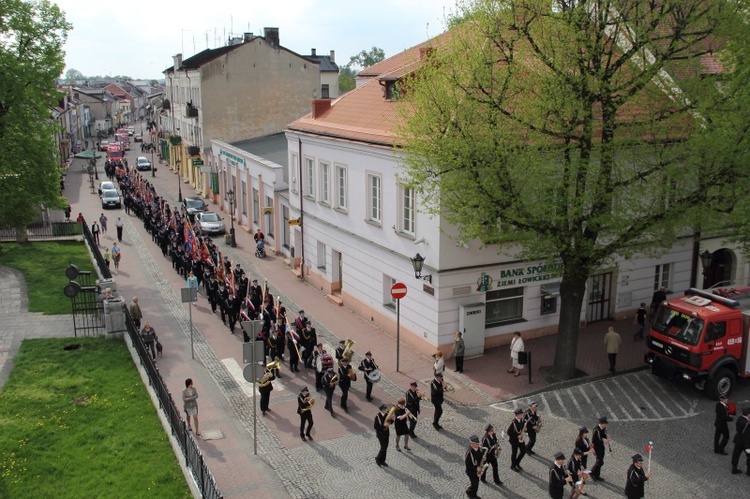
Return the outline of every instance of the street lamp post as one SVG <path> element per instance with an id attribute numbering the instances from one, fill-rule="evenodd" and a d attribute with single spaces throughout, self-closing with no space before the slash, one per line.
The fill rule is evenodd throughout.
<path id="1" fill-rule="evenodd" d="M 233 190 L 228 190 L 227 194 L 230 204 L 230 230 L 229 245 L 232 247 L 236 247 L 234 223 L 234 208 L 235 194 Z"/>
<path id="2" fill-rule="evenodd" d="M 99 148 L 99 144 L 94 142 L 92 139 L 92 148 L 94 148 L 92 152 L 92 156 L 91 160 L 94 168 L 94 173 L 96 181 L 97 180 L 99 180 L 98 173 L 98 168 L 96 160 L 96 156 Z"/>
<path id="3" fill-rule="evenodd" d="M 182 202 L 181 184 L 180 173 L 180 160 L 178 157 L 176 160 L 176 166 L 178 182 L 178 202 Z"/>

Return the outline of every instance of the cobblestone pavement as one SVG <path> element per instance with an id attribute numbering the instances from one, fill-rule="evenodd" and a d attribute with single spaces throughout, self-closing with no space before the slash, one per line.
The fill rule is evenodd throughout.
<path id="1" fill-rule="evenodd" d="M 225 439 L 198 442 L 225 497 L 365 498 L 462 497 L 468 481 L 462 470 L 468 435 L 480 434 L 488 421 L 501 430 L 507 427 L 512 409 L 537 399 L 545 421 L 536 449 L 538 456 L 526 456 L 521 475 L 509 470 L 509 445 L 503 445 L 500 472 L 506 486 L 480 485 L 482 497 L 547 497 L 546 469 L 555 451 L 570 452 L 579 425 L 593 427 L 599 414 L 610 417 L 610 432 L 615 441 L 602 475 L 608 480 L 588 487 L 589 498 L 621 497 L 630 456 L 643 451 L 646 440 L 654 441 L 653 479 L 647 484 L 647 497 L 745 497 L 749 478 L 729 475 L 729 458 L 711 453 L 713 402 L 689 388 L 663 383 L 644 371 L 588 379 L 552 388 L 539 379 L 530 387 L 523 378 L 505 377 L 507 347 L 466 364 L 467 375 L 448 374 L 448 381 L 457 388 L 449 395 L 440 433 L 431 427 L 432 407 L 425 402 L 411 452 L 396 453 L 393 435 L 388 453 L 389 468 L 379 468 L 374 461 L 378 445 L 371 426 L 378 404 L 402 395 L 409 380 L 429 381 L 430 359 L 402 346 L 402 367 L 398 373 L 389 352 L 394 341 L 362 318 L 328 303 L 320 291 L 290 277 L 290 272 L 273 256 L 261 261 L 252 257 L 251 236 L 238 227 L 238 248 L 230 248 L 221 243 L 222 251 L 254 277 L 268 277 L 274 295 L 279 295 L 291 314 L 303 307 L 313 319 L 322 341 L 331 347 L 350 335 L 357 341 L 355 363 L 366 349 L 372 349 L 385 377 L 376 386 L 374 403 L 364 402 L 362 380 L 355 382 L 350 396 L 349 415 L 339 410 L 335 419 L 322 410 L 323 400 L 316 394 L 314 442 L 306 444 L 299 439 L 296 397 L 302 385 L 315 386 L 311 371 L 292 375 L 284 369 L 271 398 L 272 413 L 257 420 L 258 457 L 253 456 L 252 388 L 241 378 L 241 333 L 231 334 L 206 307 L 205 296 L 192 308 L 192 335 L 188 310 L 179 300 L 179 288 L 185 286 L 148 237 L 138 219 L 126 216 L 123 266 L 114 277 L 123 296 L 139 295 L 144 314 L 155 326 L 166 352 L 157 362 L 173 394 L 178 394 L 185 376 L 197 378 L 201 399 L 201 428 L 223 430 Z M 100 213 L 96 197 L 80 188 L 82 176 L 69 175 L 66 185 L 81 192 L 71 196 L 75 212 L 83 211 L 89 219 Z M 605 372 L 606 358 L 599 340 L 580 343 L 590 348 L 580 361 L 588 373 Z M 173 205 L 177 205 L 175 177 L 162 164 L 154 183 Z M 643 344 L 628 344 L 619 361 L 623 369 L 637 367 Z M 548 339 L 528 341 L 543 366 L 545 355 L 555 350 Z M 747 384 L 741 384 L 736 398 L 750 404 Z M 110 212 L 110 227 L 122 211 Z M 191 360 L 191 336 L 196 360 Z M 112 242 L 111 233 L 102 239 Z"/>

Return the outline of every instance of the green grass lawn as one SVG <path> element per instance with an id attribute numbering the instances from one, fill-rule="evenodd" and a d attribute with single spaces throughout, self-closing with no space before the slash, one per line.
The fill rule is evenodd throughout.
<path id="1" fill-rule="evenodd" d="M 79 498 L 84 497 L 129 498 L 153 497 L 178 498 L 191 496 L 166 435 L 124 343 L 99 338 L 24 340 L 9 380 L 0 394 L 0 497 L 19 498 Z M 63 346 L 80 343 L 81 348 L 65 352 Z"/>
<path id="2" fill-rule="evenodd" d="M 82 271 L 94 271 L 94 266 L 84 242 L 80 241 L 61 241 L 54 242 L 2 243 L 0 255 L 0 265 L 13 268 L 22 272 L 26 280 L 30 312 L 42 312 L 46 315 L 72 314 L 70 299 L 64 296 L 63 289 L 69 280 L 65 277 L 65 270 L 72 262 Z M 94 281 L 96 280 L 96 273 L 94 272 Z"/>

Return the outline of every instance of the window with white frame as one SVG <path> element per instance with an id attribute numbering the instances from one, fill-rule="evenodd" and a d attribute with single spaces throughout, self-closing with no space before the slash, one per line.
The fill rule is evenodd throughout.
<path id="1" fill-rule="evenodd" d="M 400 222 L 400 232 L 411 236 L 415 236 L 415 192 L 413 188 L 402 185 L 400 187 L 400 211 L 401 211 L 399 220 Z"/>
<path id="2" fill-rule="evenodd" d="M 336 183 L 335 208 L 342 210 L 347 210 L 347 171 L 345 167 L 338 165 L 335 167 Z"/>
<path id="3" fill-rule="evenodd" d="M 488 291 L 485 296 L 486 304 L 486 313 L 485 318 L 486 326 L 496 325 L 511 321 L 519 320 L 523 318 L 523 303 L 524 287 L 512 288 Z"/>
<path id="4" fill-rule="evenodd" d="M 291 153 L 290 163 L 289 167 L 290 171 L 290 175 L 292 180 L 291 184 L 291 188 L 292 192 L 297 193 L 298 191 L 296 174 L 295 174 L 297 166 L 297 153 Z"/>
<path id="5" fill-rule="evenodd" d="M 330 194 L 330 167 L 329 163 L 320 161 L 319 164 L 320 184 L 319 201 L 326 204 L 330 203 L 329 192 Z"/>
<path id="6" fill-rule="evenodd" d="M 380 224 L 381 220 L 382 179 L 379 175 L 369 174 L 367 176 L 367 186 L 368 192 L 367 201 L 368 205 L 367 208 L 368 220 Z"/>
<path id="7" fill-rule="evenodd" d="M 655 266 L 654 281 L 654 290 L 658 290 L 659 288 L 663 286 L 668 289 L 670 288 L 671 264 L 667 263 L 665 264 L 657 265 Z"/>
<path id="8" fill-rule="evenodd" d="M 314 160 L 311 158 L 305 158 L 305 177 L 304 194 L 307 198 L 314 199 L 315 175 Z"/>

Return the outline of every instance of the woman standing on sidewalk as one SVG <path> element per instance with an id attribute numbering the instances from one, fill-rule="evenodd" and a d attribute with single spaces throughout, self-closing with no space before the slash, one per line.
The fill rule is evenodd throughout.
<path id="1" fill-rule="evenodd" d="M 191 420 L 191 415 L 195 425 L 195 431 L 197 436 L 202 436 L 199 431 L 198 408 L 197 400 L 198 396 L 197 390 L 193 386 L 192 378 L 187 378 L 185 381 L 186 388 L 183 390 L 182 395 L 186 416 L 186 420 L 189 431 L 192 431 Z"/>
<path id="2" fill-rule="evenodd" d="M 524 345 L 523 341 L 521 337 L 521 333 L 517 331 L 514 335 L 513 339 L 510 345 L 512 365 L 511 369 L 506 372 L 511 373 L 515 373 L 514 376 L 516 377 L 520 376 L 520 372 L 523 367 L 523 365 L 518 362 L 519 352 L 524 352 Z"/>

